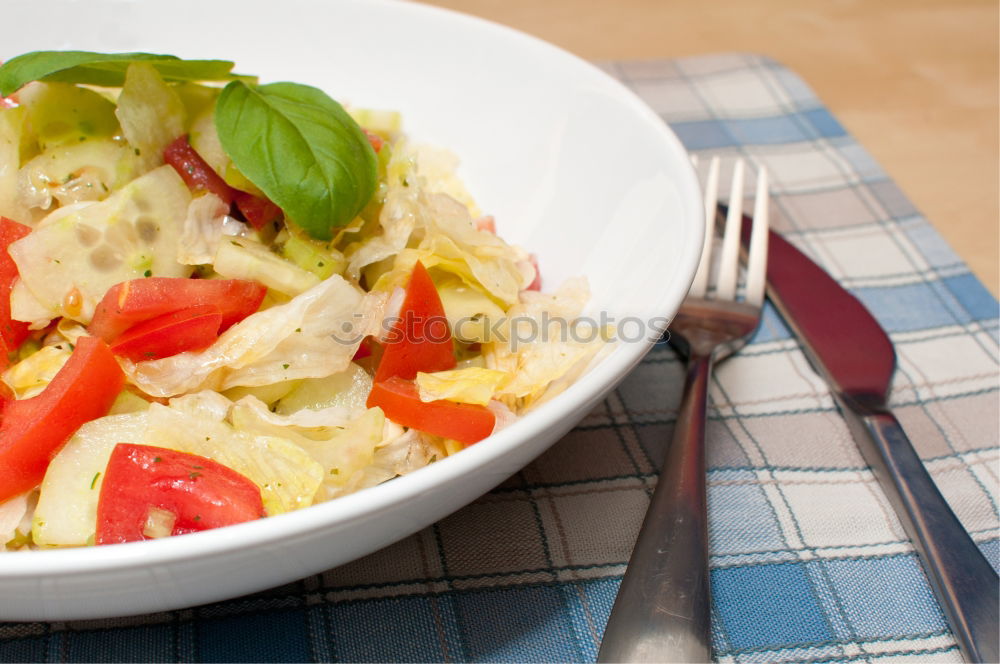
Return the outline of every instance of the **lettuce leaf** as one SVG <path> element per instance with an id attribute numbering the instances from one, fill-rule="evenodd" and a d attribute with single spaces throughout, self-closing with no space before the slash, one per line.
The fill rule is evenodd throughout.
<path id="1" fill-rule="evenodd" d="M 209 193 L 192 199 L 189 205 L 178 244 L 177 261 L 187 265 L 203 265 L 212 263 L 224 236 L 244 237 L 249 235 L 249 228 L 243 223 L 228 216 L 230 207 L 214 194 Z"/>
<path id="2" fill-rule="evenodd" d="M 125 362 L 124 367 L 129 380 L 152 396 L 173 396 L 204 389 L 223 390 L 233 387 L 263 385 L 301 378 L 320 378 L 342 371 L 347 368 L 363 337 L 377 329 L 381 319 L 383 297 L 376 294 L 365 294 L 336 274 L 286 303 L 253 314 L 228 330 L 208 349 L 135 364 Z"/>
<path id="3" fill-rule="evenodd" d="M 221 395 L 209 393 L 205 395 L 191 395 L 175 401 L 189 400 L 187 404 L 172 404 L 168 407 L 153 403 L 148 410 L 148 426 L 145 436 L 146 444 L 162 446 L 204 456 L 225 465 L 248 478 L 260 487 L 266 513 L 271 516 L 311 505 L 322 478 L 322 468 L 298 445 L 284 437 L 261 435 L 235 429 L 219 417 L 219 407 L 203 407 L 202 396 L 212 400 Z"/>
<path id="4" fill-rule="evenodd" d="M 68 360 L 72 353 L 69 343 L 45 346 L 8 368 L 2 375 L 3 382 L 13 391 L 16 398 L 21 399 L 29 398 L 42 392 Z"/>
<path id="5" fill-rule="evenodd" d="M 498 391 L 498 398 L 518 413 L 549 399 L 568 385 L 569 379 L 577 377 L 589 367 L 597 355 L 609 347 L 606 331 L 597 328 L 592 322 L 577 320 L 589 297 L 589 288 L 584 278 L 569 279 L 553 295 L 530 291 L 522 292 L 520 302 L 509 310 L 499 339 L 483 346 L 483 353 L 488 368 L 504 371 L 513 377 Z"/>
<path id="6" fill-rule="evenodd" d="M 186 121 L 186 109 L 176 90 L 166 84 L 155 68 L 149 62 L 136 62 L 128 66 L 123 86 L 115 113 L 120 123 L 123 135 L 136 152 L 139 159 L 141 172 L 145 172 L 164 163 L 163 154 L 166 147 L 175 139 L 183 134 Z"/>
<path id="7" fill-rule="evenodd" d="M 511 379 L 510 375 L 501 370 L 472 367 L 430 373 L 417 372 L 416 381 L 421 401 L 447 400 L 470 404 L 487 405 L 501 386 Z"/>
<path id="8" fill-rule="evenodd" d="M 286 437 L 307 451 L 323 467 L 322 486 L 317 500 L 327 500 L 391 478 L 389 472 L 371 473 L 376 447 L 382 440 L 385 418 L 380 408 L 368 409 L 357 418 L 342 425 L 333 424 L 339 418 L 332 418 L 329 425 L 319 425 L 315 420 L 307 427 L 294 424 L 295 416 L 283 417 L 268 413 L 265 406 L 251 397 L 247 397 L 234 405 L 232 415 L 233 424 L 238 430 L 258 435 Z"/>
<path id="9" fill-rule="evenodd" d="M 0 503 L 0 552 L 10 549 L 19 549 L 18 542 L 30 527 L 30 523 L 26 526 L 25 521 L 30 515 L 33 502 L 31 499 L 33 492 L 28 492 L 18 495 Z"/>
<path id="10" fill-rule="evenodd" d="M 380 277 L 374 286 L 376 290 L 389 291 L 404 284 L 417 260 L 429 269 L 433 268 L 450 273 L 460 279 L 467 285 L 489 295 L 504 311 L 517 302 L 519 292 L 528 285 L 518 263 L 528 257 L 523 250 L 507 244 L 495 235 L 475 228 L 467 208 L 444 194 L 430 194 L 420 198 L 420 213 L 426 225 L 422 239 L 416 247 L 401 250 L 396 256 L 393 269 Z"/>

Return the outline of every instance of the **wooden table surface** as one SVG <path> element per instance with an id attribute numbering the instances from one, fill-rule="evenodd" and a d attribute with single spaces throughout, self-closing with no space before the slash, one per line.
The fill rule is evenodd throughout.
<path id="1" fill-rule="evenodd" d="M 998 5 L 994 0 L 428 0 L 434 4 L 490 19 L 538 36 L 587 59 L 634 59 L 672 57 L 727 51 L 759 52 L 772 56 L 802 75 L 841 122 L 875 157 L 995 295 L 998 289 Z"/>

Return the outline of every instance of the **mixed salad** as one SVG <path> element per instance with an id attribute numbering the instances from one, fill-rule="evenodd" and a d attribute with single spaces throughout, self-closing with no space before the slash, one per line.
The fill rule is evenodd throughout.
<path id="1" fill-rule="evenodd" d="M 189 533 L 295 510 L 390 480 L 475 444 L 567 386 L 609 346 L 601 333 L 568 335 L 588 297 L 586 282 L 576 278 L 543 295 L 534 256 L 503 241 L 456 176 L 456 160 L 449 153 L 410 142 L 396 112 L 343 107 L 317 88 L 294 83 L 265 83 L 232 72 L 233 63 L 140 53 L 112 54 L 64 51 L 28 53 L 0 67 L 0 551 L 107 544 Z"/>

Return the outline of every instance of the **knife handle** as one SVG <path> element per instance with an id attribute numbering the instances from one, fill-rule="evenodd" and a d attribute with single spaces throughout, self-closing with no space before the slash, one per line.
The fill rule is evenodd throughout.
<path id="1" fill-rule="evenodd" d="M 885 409 L 870 409 L 847 397 L 840 396 L 840 405 L 849 426 L 864 456 L 888 497 L 921 558 L 931 585 L 965 659 L 970 662 L 1000 662 L 998 650 L 1000 578 L 944 499 L 894 415 Z"/>
<path id="2" fill-rule="evenodd" d="M 598 656 L 598 662 L 707 662 L 711 661 L 710 640 L 710 604 L 708 566 L 708 525 L 706 509 L 706 473 L 704 439 L 708 383 L 712 364 L 711 356 L 692 353 L 688 361 L 684 393 L 672 441 L 606 627 Z"/>

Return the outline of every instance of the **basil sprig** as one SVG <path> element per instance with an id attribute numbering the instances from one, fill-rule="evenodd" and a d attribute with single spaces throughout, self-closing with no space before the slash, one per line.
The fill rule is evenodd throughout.
<path id="1" fill-rule="evenodd" d="M 145 62 L 155 67 L 166 82 L 193 81 L 218 81 L 229 80 L 240 77 L 231 73 L 234 62 L 219 60 L 183 60 L 175 56 L 144 53 L 125 53 L 107 54 L 84 51 L 37 51 L 14 57 L 0 66 L 0 95 L 9 95 L 31 81 L 51 81 L 117 87 L 123 85 L 128 65 L 137 62 Z"/>
<path id="2" fill-rule="evenodd" d="M 377 167 L 375 153 L 362 130 L 340 105 L 319 89 L 305 85 L 285 82 L 256 86 L 234 80 L 225 87 L 216 104 L 215 123 L 222 146 L 237 168 L 285 212 L 286 216 L 317 239 L 330 240 L 333 227 L 345 225 L 357 215 L 373 195 L 377 182 Z"/>
<path id="3" fill-rule="evenodd" d="M 175 56 L 144 53 L 107 54 L 84 51 L 40 51 L 17 56 L 0 66 L 0 95 L 9 95 L 31 81 L 51 81 L 116 87 L 123 86 L 129 65 L 140 61 L 152 65 L 167 82 L 202 81 L 230 81 L 218 98 L 214 119 L 223 148 L 238 170 L 282 209 L 287 217 L 317 239 L 329 240 L 335 227 L 344 225 L 357 216 L 373 195 L 377 182 L 377 164 L 375 154 L 363 131 L 337 102 L 315 87 L 292 83 L 256 84 L 256 79 L 231 73 L 234 63 L 220 60 L 183 60 Z"/>

